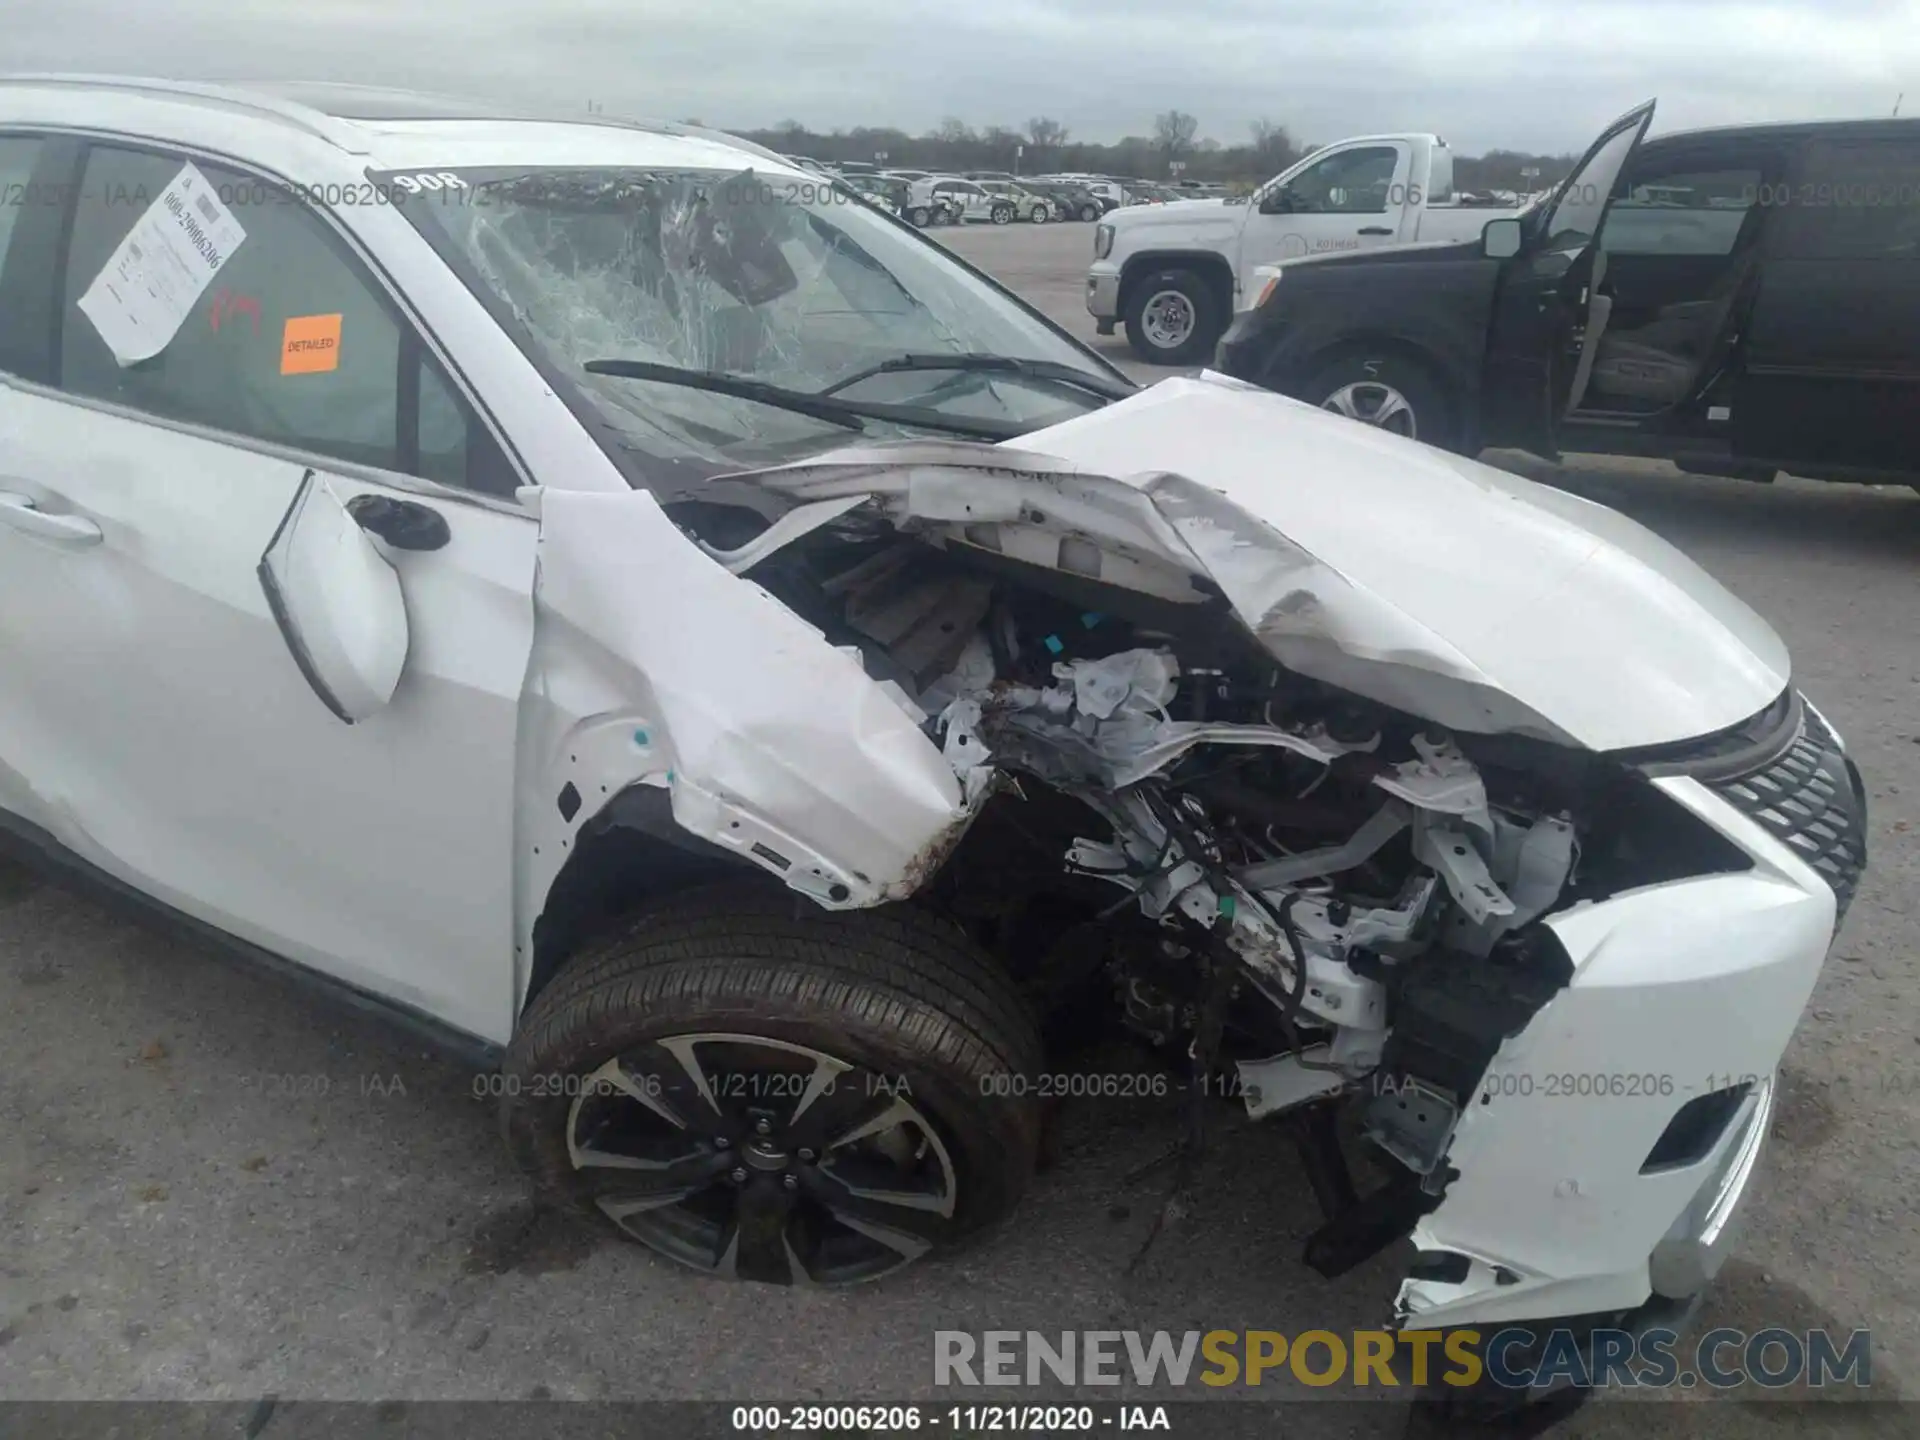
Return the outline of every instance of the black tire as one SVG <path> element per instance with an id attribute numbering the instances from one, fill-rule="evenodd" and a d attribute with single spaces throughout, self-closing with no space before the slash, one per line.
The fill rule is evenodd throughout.
<path id="1" fill-rule="evenodd" d="M 1149 363 L 1165 365 L 1190 365 L 1210 359 L 1226 323 L 1218 297 L 1204 276 L 1194 270 L 1177 268 L 1152 272 L 1130 283 L 1122 309 L 1125 328 L 1135 356 Z M 1167 303 L 1162 297 L 1179 295 L 1190 310 L 1191 323 L 1182 340 L 1174 344 L 1158 344 L 1164 330 L 1150 310 L 1158 311 Z"/>
<path id="2" fill-rule="evenodd" d="M 1100 206 L 1090 202 L 1081 206 L 1077 217 L 1083 222 L 1092 222 L 1098 220 L 1103 213 Z"/>
<path id="3" fill-rule="evenodd" d="M 1423 364 L 1397 353 L 1375 354 L 1352 352 L 1321 367 L 1296 393 L 1299 400 L 1345 413 L 1334 398 L 1346 394 L 1347 404 L 1363 418 L 1370 405 L 1375 413 L 1392 412 L 1388 423 L 1380 426 L 1440 448 L 1457 451 L 1460 445 L 1459 418 L 1447 389 Z M 1404 404 L 1404 413 L 1392 403 L 1391 395 Z"/>
<path id="4" fill-rule="evenodd" d="M 665 1039 L 694 1054 L 684 1037 L 722 1034 L 767 1041 L 769 1052 L 812 1052 L 796 1064 L 805 1073 L 823 1056 L 854 1068 L 841 1074 L 892 1077 L 926 1125 L 883 1133 L 898 1154 L 919 1133 L 916 1164 L 931 1170 L 937 1158 L 947 1210 L 906 1215 L 889 1206 L 883 1220 L 933 1255 L 955 1248 L 1012 1211 L 1033 1172 L 1042 1124 L 1041 1108 L 1013 1078 L 1037 1074 L 1043 1054 L 1035 1018 L 1009 979 L 951 926 L 909 906 L 833 914 L 786 893 L 754 885 L 723 885 L 681 894 L 641 915 L 630 928 L 571 960 L 530 1006 L 503 1068 L 500 1122 L 509 1153 L 545 1198 L 696 1267 L 723 1275 L 724 1219 L 692 1259 L 649 1235 L 624 1231 L 598 1204 L 635 1171 L 574 1164 L 576 1125 L 601 1149 L 672 1141 L 675 1165 L 753 1162 L 702 1184 L 695 1206 L 732 1204 L 744 1216 L 753 1187 L 785 1185 L 795 1229 L 779 1231 L 789 1258 L 808 1253 L 808 1236 L 837 1235 L 844 1254 L 848 1236 L 829 1200 L 876 1222 L 870 1202 L 849 1201 L 837 1164 L 872 1164 L 866 1140 L 847 1150 L 832 1132 L 870 1120 L 892 1102 L 853 1085 L 802 1106 L 792 1085 L 760 1105 L 794 1108 L 764 1142 L 749 1131 L 725 1144 L 707 1130 L 728 1130 L 706 1081 L 686 1083 L 685 1076 L 711 1070 L 713 1055 L 751 1053 L 732 1041 L 707 1041 L 676 1089 L 649 1091 L 687 1118 L 677 1129 L 641 1111 L 655 1106 L 604 1090 L 590 1103 L 615 1107 L 591 1129 L 585 1082 L 617 1059 L 623 1076 L 651 1075 Z M 805 1282 L 838 1284 L 871 1277 L 808 1262 Z M 883 1274 L 916 1259 L 876 1245 Z M 777 1274 L 736 1261 L 732 1278 L 782 1280 Z M 682 1205 L 674 1204 L 664 1222 L 629 1216 L 638 1226 L 680 1226 Z M 656 1136 L 615 1144 L 619 1127 Z"/>
<path id="5" fill-rule="evenodd" d="M 1045 205 L 1036 205 L 1031 208 L 1028 217 L 1029 222 L 1033 224 L 1047 224 L 1052 218 L 1051 208 Z"/>
<path id="6" fill-rule="evenodd" d="M 993 224 L 1000 225 L 1006 225 L 1012 222 L 1015 217 L 1015 213 L 1013 207 L 1009 205 L 995 205 L 990 212 L 990 217 Z"/>
<path id="7" fill-rule="evenodd" d="M 932 221 L 932 213 L 928 207 L 922 206 L 910 207 L 907 217 L 916 228 L 928 228 Z"/>

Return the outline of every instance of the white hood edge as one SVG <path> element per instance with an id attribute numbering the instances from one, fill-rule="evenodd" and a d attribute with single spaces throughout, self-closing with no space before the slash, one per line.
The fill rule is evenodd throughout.
<path id="1" fill-rule="evenodd" d="M 859 445 L 745 477 L 804 502 L 872 495 L 904 529 L 1173 599 L 1202 602 L 1209 581 L 1268 650 L 1292 670 L 1463 732 L 1522 734 L 1603 751 L 1671 742 L 1729 727 L 1766 708 L 1790 680 L 1786 648 L 1766 623 L 1670 544 L 1613 510 L 1211 373 L 1167 380 L 1121 402 L 999 446 L 953 440 Z"/>

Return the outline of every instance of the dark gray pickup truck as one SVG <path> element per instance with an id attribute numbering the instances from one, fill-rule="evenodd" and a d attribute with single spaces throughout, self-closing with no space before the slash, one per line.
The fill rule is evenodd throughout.
<path id="1" fill-rule="evenodd" d="M 1491 219 L 1478 241 L 1397 247 L 1296 261 L 1275 268 L 1221 341 L 1215 365 L 1227 373 L 1456 452 L 1506 446 L 1557 459 L 1562 450 L 1668 458 L 1684 470 L 1767 481 L 1778 473 L 1875 483 L 1920 481 L 1920 119 L 1761 125 L 1672 134 L 1642 142 L 1654 109 L 1650 101 L 1609 126 L 1564 183 L 1519 217 Z"/>

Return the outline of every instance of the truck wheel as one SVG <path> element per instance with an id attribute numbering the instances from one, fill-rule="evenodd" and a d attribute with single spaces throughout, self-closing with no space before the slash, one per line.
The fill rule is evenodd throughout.
<path id="1" fill-rule="evenodd" d="M 1012 1210 L 1033 1169 L 1041 1121 L 1026 1082 L 1043 1059 L 1035 1021 L 1010 981 L 951 927 L 910 907 L 835 913 L 761 887 L 729 885 L 684 893 L 643 915 L 625 932 L 572 960 L 530 1006 L 501 1073 L 501 1124 L 509 1152 L 542 1193 L 685 1265 L 721 1279 L 839 1286 L 875 1278 L 957 1245 Z"/>
<path id="2" fill-rule="evenodd" d="M 919 228 L 926 228 L 930 225 L 932 218 L 932 212 L 925 206 L 917 206 L 911 208 L 908 213 L 908 217 L 913 225 Z"/>
<path id="3" fill-rule="evenodd" d="M 1344 416 L 1448 450 L 1456 445 L 1457 421 L 1443 387 L 1421 365 L 1397 355 L 1370 356 L 1361 351 L 1338 360 L 1319 370 L 1299 393 L 1298 398 Z"/>
<path id="4" fill-rule="evenodd" d="M 1170 269 L 1144 276 L 1130 285 L 1123 318 L 1131 347 L 1138 358 L 1154 364 L 1185 365 L 1209 359 L 1223 328 L 1218 300 L 1204 277 L 1190 269 Z"/>

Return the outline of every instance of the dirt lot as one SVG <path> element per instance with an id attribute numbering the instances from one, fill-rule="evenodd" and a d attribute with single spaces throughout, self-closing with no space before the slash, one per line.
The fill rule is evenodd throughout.
<path id="1" fill-rule="evenodd" d="M 1202 1205 L 1125 1275 L 1165 1182 L 1123 1183 L 1173 1132 L 1165 1105 L 1087 1100 L 1067 1114 L 1062 1160 L 1039 1180 L 1017 1222 L 965 1257 L 850 1294 L 713 1287 L 668 1264 L 531 1211 L 468 1074 L 389 1033 L 12 868 L 0 875 L 0 1395 L 17 1398 L 711 1398 L 731 1401 L 930 1397 L 934 1329 L 1358 1328 L 1380 1323 L 1402 1258 L 1393 1253 L 1330 1286 L 1295 1263 L 1315 1215 L 1307 1187 L 1278 1138 L 1223 1126 Z M 1535 474 L 1626 510 L 1683 546 L 1782 629 L 1795 654 L 1799 681 L 1847 736 L 1872 793 L 1872 868 L 1786 1063 L 1785 1099 L 1744 1247 L 1711 1299 L 1705 1323 L 1873 1328 L 1875 1396 L 1898 1399 L 1920 1359 L 1920 1161 L 1916 805 L 1920 795 L 1920 650 L 1914 639 L 1920 496 L 1790 481 L 1763 488 L 1599 462 Z M 1715 1404 L 1597 1405 L 1566 1427 L 1566 1436 L 1912 1432 L 1912 1415 L 1826 1405 L 1790 1411 L 1749 1395 Z M 1091 340 L 1080 297 L 1090 226 L 968 231 L 948 242 Z M 1398 1406 L 1331 1402 L 1290 1412 L 1284 1428 L 1299 1436 L 1399 1434 Z"/>

